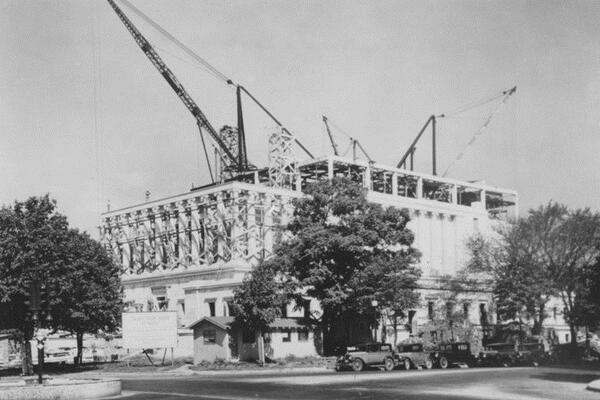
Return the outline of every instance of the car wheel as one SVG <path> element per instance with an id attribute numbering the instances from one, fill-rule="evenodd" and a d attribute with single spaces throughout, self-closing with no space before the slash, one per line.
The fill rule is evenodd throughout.
<path id="1" fill-rule="evenodd" d="M 358 359 L 354 359 L 352 363 L 352 368 L 354 371 L 359 372 L 363 370 L 364 368 L 364 362 L 360 359 L 356 358 Z"/>
<path id="2" fill-rule="evenodd" d="M 395 366 L 394 361 L 392 358 L 388 357 L 384 360 L 384 367 L 386 371 L 391 371 L 393 370 Z"/>
<path id="3" fill-rule="evenodd" d="M 441 357 L 439 360 L 439 365 L 441 369 L 445 369 L 447 368 L 449 364 L 447 359 L 445 357 Z"/>
<path id="4" fill-rule="evenodd" d="M 404 369 L 406 370 L 410 370 L 411 368 L 411 363 L 409 359 L 405 359 L 403 363 Z"/>
<path id="5" fill-rule="evenodd" d="M 431 370 L 433 366 L 433 362 L 432 360 L 428 358 L 425 362 L 424 367 L 425 365 L 425 368 L 429 370 L 430 368 Z"/>

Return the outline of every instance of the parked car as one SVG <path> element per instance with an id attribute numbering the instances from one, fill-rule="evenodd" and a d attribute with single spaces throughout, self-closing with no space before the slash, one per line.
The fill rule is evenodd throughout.
<path id="1" fill-rule="evenodd" d="M 520 364 L 529 365 L 540 365 L 538 364 L 549 362 L 550 357 L 548 352 L 546 351 L 543 343 L 535 342 L 530 343 L 522 343 L 517 346 L 518 356 L 516 362 Z"/>
<path id="2" fill-rule="evenodd" d="M 483 351 L 479 353 L 478 364 L 484 366 L 509 366 L 515 364 L 518 357 L 518 353 L 516 349 L 516 345 L 513 343 L 492 343 L 485 346 Z"/>
<path id="3" fill-rule="evenodd" d="M 338 371 L 346 369 L 351 369 L 358 372 L 363 370 L 366 366 L 383 366 L 385 370 L 390 371 L 394 369 L 398 364 L 393 352 L 391 344 L 377 343 L 363 343 L 351 347 L 347 347 L 345 354 L 337 358 L 335 369 Z"/>
<path id="4" fill-rule="evenodd" d="M 423 350 L 423 344 L 419 343 L 415 343 L 413 344 L 401 344 L 397 346 L 397 362 L 401 364 L 406 370 L 413 368 L 423 367 L 430 370 L 433 366 L 433 360 L 431 352 Z"/>
<path id="5" fill-rule="evenodd" d="M 46 348 L 44 351 L 44 364 L 64 364 L 73 363 L 74 358 L 76 354 L 76 349 L 68 347 L 61 347 L 57 348 Z M 37 351 L 32 353 L 32 363 L 36 366 L 38 362 Z"/>
<path id="6" fill-rule="evenodd" d="M 433 355 L 434 365 L 444 369 L 452 365 L 459 365 L 461 364 L 471 366 L 475 364 L 475 358 L 471 352 L 470 344 L 466 342 L 458 342 L 454 343 L 444 343 L 439 345 L 437 350 Z"/>

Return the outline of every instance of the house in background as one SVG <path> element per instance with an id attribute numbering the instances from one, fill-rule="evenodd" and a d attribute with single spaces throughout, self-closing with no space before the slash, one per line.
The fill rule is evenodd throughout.
<path id="1" fill-rule="evenodd" d="M 249 331 L 236 322 L 234 317 L 204 317 L 191 324 L 188 328 L 193 330 L 194 365 L 205 361 L 212 362 L 218 359 L 227 360 L 238 359 L 242 361 L 254 361 L 258 359 L 258 351 L 256 338 L 254 333 Z M 318 356 L 317 349 L 320 337 L 316 336 L 312 327 L 305 323 L 305 318 L 277 318 L 270 326 L 265 338 L 265 357 L 272 359 L 284 358 L 290 356 L 301 357 Z"/>

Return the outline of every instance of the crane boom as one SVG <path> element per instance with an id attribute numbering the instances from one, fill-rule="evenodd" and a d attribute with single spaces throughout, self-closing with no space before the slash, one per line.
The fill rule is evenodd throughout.
<path id="1" fill-rule="evenodd" d="M 243 162 L 241 163 L 223 141 L 210 123 L 207 118 L 180 82 L 147 40 L 133 24 L 113 0 L 107 0 L 108 2 L 140 48 L 163 77 L 175 92 L 180 99 L 195 118 L 200 129 L 204 128 L 216 143 L 219 149 L 224 155 L 223 159 L 229 168 L 242 172 L 244 168 Z"/>
<path id="2" fill-rule="evenodd" d="M 333 137 L 329 126 L 327 117 L 323 115 L 322 118 L 326 128 L 334 153 L 337 157 L 339 155 L 338 152 L 337 145 L 335 142 Z"/>

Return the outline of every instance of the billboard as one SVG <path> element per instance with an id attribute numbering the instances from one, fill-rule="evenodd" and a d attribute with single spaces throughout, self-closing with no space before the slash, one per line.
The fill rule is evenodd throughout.
<path id="1" fill-rule="evenodd" d="M 177 312 L 127 312 L 122 314 L 122 326 L 123 348 L 143 349 L 156 348 L 172 348 L 177 347 L 178 336 L 177 331 Z"/>

